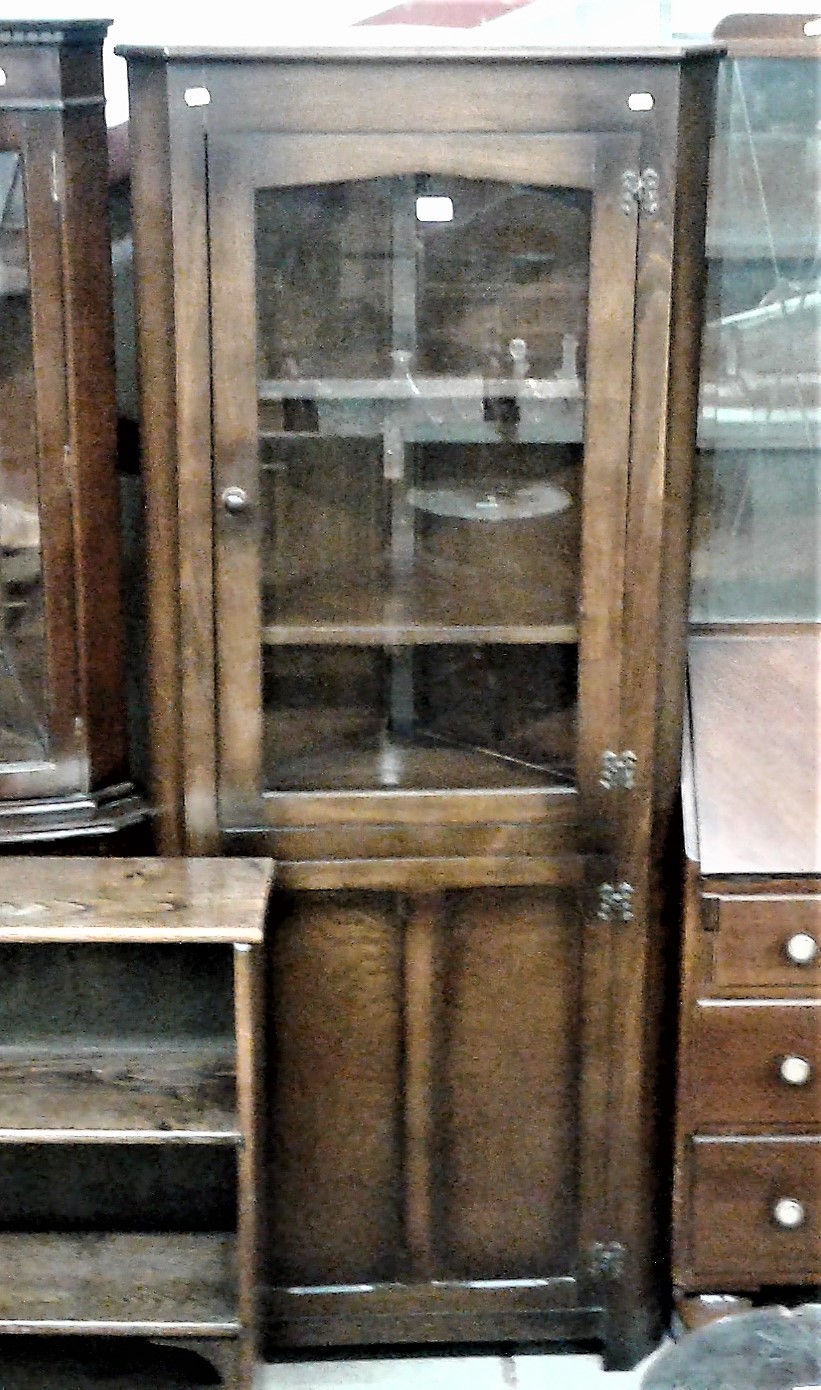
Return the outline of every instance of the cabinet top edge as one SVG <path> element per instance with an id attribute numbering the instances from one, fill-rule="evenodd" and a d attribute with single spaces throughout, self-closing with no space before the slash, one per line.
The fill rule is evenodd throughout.
<path id="1" fill-rule="evenodd" d="M 113 21 L 109 19 L 44 20 L 3 18 L 0 22 L 0 45 L 68 45 L 102 41 Z"/>
<path id="2" fill-rule="evenodd" d="M 695 58 L 722 57 L 726 51 L 725 45 L 710 41 L 690 44 L 637 48 L 560 47 L 554 48 L 525 47 L 497 48 L 431 46 L 393 48 L 370 45 L 338 47 L 236 48 L 145 46 L 126 44 L 117 45 L 113 52 L 127 60 L 166 63 L 214 62 L 219 63 L 243 62 L 348 64 L 358 62 L 402 65 L 423 62 L 544 64 L 559 63 L 624 63 L 642 62 L 677 63 Z"/>

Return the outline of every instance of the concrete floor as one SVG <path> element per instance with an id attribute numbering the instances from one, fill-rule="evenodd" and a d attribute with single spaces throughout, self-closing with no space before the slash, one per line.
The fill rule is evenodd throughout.
<path id="1" fill-rule="evenodd" d="M 255 1390 L 640 1390 L 642 1367 L 628 1373 L 603 1373 L 600 1357 L 592 1354 L 532 1354 L 512 1355 L 435 1355 L 274 1363 L 261 1367 Z M 67 1341 L 60 1345 L 8 1337 L 0 1341 L 0 1390 L 195 1390 L 217 1381 L 184 1366 L 159 1368 L 160 1351 L 147 1345 L 121 1369 L 108 1360 L 97 1359 L 89 1349 Z"/>

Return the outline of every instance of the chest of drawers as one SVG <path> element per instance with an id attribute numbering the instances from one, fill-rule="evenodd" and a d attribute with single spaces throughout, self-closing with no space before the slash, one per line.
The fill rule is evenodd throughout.
<path id="1" fill-rule="evenodd" d="M 821 647 L 816 632 L 798 634 L 695 638 L 690 648 L 690 764 L 686 779 L 687 867 L 678 1072 L 673 1275 L 681 1297 L 821 1284 L 821 866 L 818 859 L 817 677 Z"/>

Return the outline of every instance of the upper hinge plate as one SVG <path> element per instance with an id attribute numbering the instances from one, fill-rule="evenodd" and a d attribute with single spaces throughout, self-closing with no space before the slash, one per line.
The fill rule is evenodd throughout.
<path id="1" fill-rule="evenodd" d="M 596 915 L 597 920 L 608 922 L 631 922 L 634 918 L 633 903 L 634 889 L 633 885 L 624 881 L 617 884 L 606 882 L 599 885 Z"/>
<path id="2" fill-rule="evenodd" d="M 634 787 L 637 762 L 637 755 L 629 749 L 618 752 L 607 749 L 602 755 L 601 766 L 600 785 L 608 791 L 618 789 L 630 790 Z"/>
<path id="3" fill-rule="evenodd" d="M 642 215 L 653 216 L 658 212 L 659 204 L 658 200 L 660 176 L 657 170 L 648 166 L 641 170 L 628 169 L 623 172 L 621 179 L 621 209 L 627 215 L 635 205 Z"/>

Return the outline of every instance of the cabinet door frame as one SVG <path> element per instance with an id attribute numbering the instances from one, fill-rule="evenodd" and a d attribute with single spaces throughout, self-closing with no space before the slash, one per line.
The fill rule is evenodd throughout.
<path id="1" fill-rule="evenodd" d="M 80 671 L 76 629 L 74 508 L 70 475 L 70 444 L 64 268 L 61 200 L 55 195 L 63 160 L 62 132 L 54 112 L 0 112 L 0 149 L 20 156 L 23 168 L 35 411 L 37 481 L 44 616 L 44 701 L 46 742 L 42 759 L 0 767 L 0 801 L 86 789 L 88 770 L 84 733 L 79 720 Z"/>
<path id="2" fill-rule="evenodd" d="M 524 182 L 531 186 L 588 188 L 593 194 L 583 446 L 582 557 L 580 602 L 577 779 L 582 819 L 589 825 L 601 818 L 600 760 L 604 748 L 617 747 L 621 699 L 622 626 L 632 394 L 632 362 L 638 247 L 638 206 L 624 191 L 623 173 L 638 164 L 639 135 L 628 133 L 494 135 L 452 134 L 277 135 L 250 132 L 209 137 L 207 161 L 210 226 L 217 678 L 217 754 L 220 818 L 223 827 L 275 824 L 298 804 L 305 819 L 355 820 L 363 796 L 378 799 L 382 819 L 404 819 L 414 792 L 345 794 L 262 792 L 262 711 L 259 670 L 260 628 L 259 477 L 256 384 L 256 326 L 253 199 L 257 188 L 308 185 L 416 172 Z M 500 792 L 490 813 L 484 797 L 469 819 L 503 819 L 521 815 L 518 802 L 537 802 L 542 809 L 552 793 L 538 788 L 531 797 Z M 241 487 L 249 499 L 249 511 L 241 517 L 226 515 L 219 498 L 227 487 Z M 466 811 L 465 793 L 456 793 L 462 818 Z"/>

